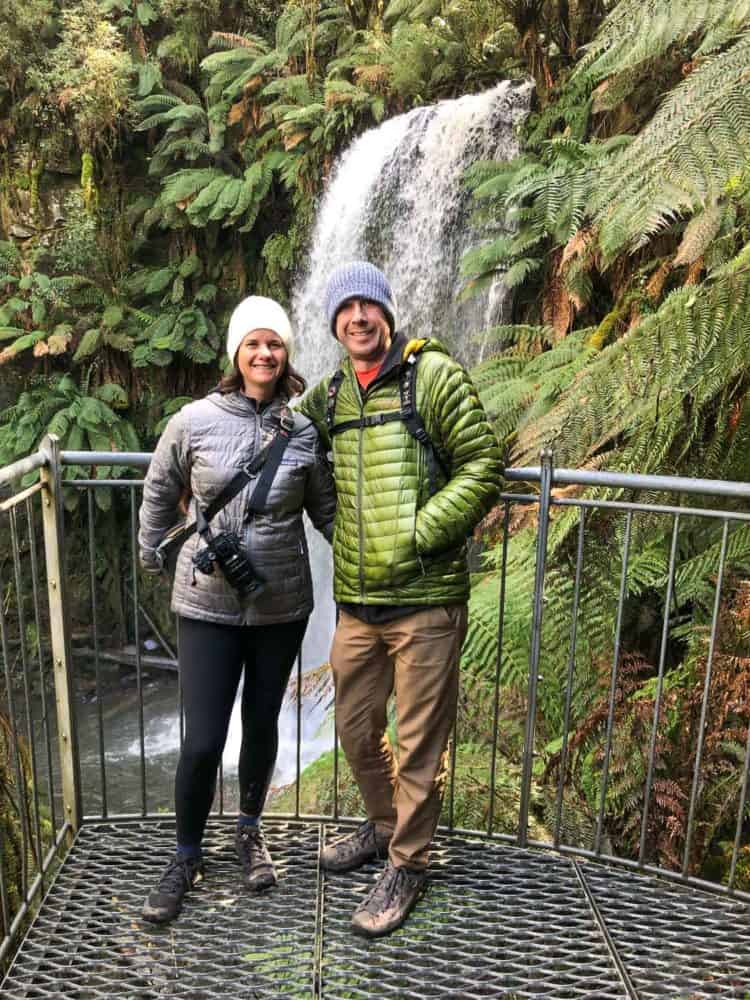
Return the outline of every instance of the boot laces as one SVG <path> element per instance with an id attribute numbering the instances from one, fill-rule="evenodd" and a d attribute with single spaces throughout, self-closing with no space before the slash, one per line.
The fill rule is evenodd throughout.
<path id="1" fill-rule="evenodd" d="M 245 826 L 239 833 L 238 841 L 249 862 L 253 864 L 267 861 L 264 836 L 261 828 L 254 826 Z"/>
<path id="2" fill-rule="evenodd" d="M 159 883 L 158 888 L 159 892 L 172 895 L 192 888 L 194 871 L 198 864 L 195 860 L 188 858 L 181 859 L 176 855 L 170 862 Z"/>
<path id="3" fill-rule="evenodd" d="M 375 914 L 389 907 L 394 900 L 410 882 L 409 873 L 404 868 L 388 865 L 362 905 L 369 912 Z"/>

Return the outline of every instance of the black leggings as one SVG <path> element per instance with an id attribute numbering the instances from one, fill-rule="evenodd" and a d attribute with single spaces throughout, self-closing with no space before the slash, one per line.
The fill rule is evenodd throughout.
<path id="1" fill-rule="evenodd" d="M 240 811 L 255 816 L 260 815 L 275 764 L 278 746 L 278 717 L 291 669 L 304 635 L 308 619 L 261 626 L 228 626 L 180 617 L 178 622 L 179 665 L 185 717 L 185 737 L 176 772 L 175 795 L 178 845 L 200 845 L 215 792 L 217 772 L 225 744 L 232 709 L 243 668 L 245 672 L 241 709 L 242 737 L 239 761 Z"/>

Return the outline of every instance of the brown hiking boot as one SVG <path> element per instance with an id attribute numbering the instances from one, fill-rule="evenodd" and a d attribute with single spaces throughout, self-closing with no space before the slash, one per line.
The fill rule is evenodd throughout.
<path id="1" fill-rule="evenodd" d="M 334 872 L 346 872 L 356 869 L 369 860 L 386 857 L 392 834 L 378 832 L 372 822 L 368 820 L 362 824 L 352 833 L 341 837 L 326 845 L 321 852 L 320 863 L 324 870 Z"/>
<path id="2" fill-rule="evenodd" d="M 243 880 L 246 887 L 252 891 L 258 892 L 269 888 L 277 883 L 276 872 L 260 826 L 245 825 L 238 827 L 235 843 L 237 854 L 243 870 Z"/>
<path id="3" fill-rule="evenodd" d="M 403 867 L 395 867 L 389 862 L 368 895 L 354 912 L 352 919 L 352 928 L 355 933 L 368 937 L 379 937 L 390 933 L 401 926 L 426 888 L 427 878 L 425 871 L 410 870 Z"/>

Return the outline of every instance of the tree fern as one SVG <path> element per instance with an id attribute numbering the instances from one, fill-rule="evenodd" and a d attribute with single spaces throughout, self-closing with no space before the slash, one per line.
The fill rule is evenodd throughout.
<path id="1" fill-rule="evenodd" d="M 687 43 L 692 51 L 696 50 L 703 39 L 711 38 L 710 47 L 718 44 L 717 31 L 725 42 L 750 26 L 750 2 L 746 0 L 627 0 L 621 0 L 605 20 L 593 41 L 587 46 L 586 51 L 576 70 L 577 79 L 593 84 L 605 78 L 626 73 L 664 55 L 671 47 Z"/>
<path id="2" fill-rule="evenodd" d="M 729 180 L 744 170 L 750 144 L 750 103 L 745 78 L 750 51 L 750 36 L 742 38 L 726 52 L 713 56 L 670 93 L 653 119 L 632 144 L 606 166 L 593 198 L 594 215 L 601 225 L 601 245 L 610 259 L 622 250 L 642 246 L 678 218 L 692 214 L 718 200 Z"/>

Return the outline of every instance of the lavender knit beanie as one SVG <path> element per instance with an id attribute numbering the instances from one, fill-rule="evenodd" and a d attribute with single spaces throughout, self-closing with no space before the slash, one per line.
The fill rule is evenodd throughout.
<path id="1" fill-rule="evenodd" d="M 361 298 L 368 299 L 380 305 L 384 312 L 392 334 L 396 327 L 397 306 L 390 284 L 381 270 L 372 264 L 364 261 L 355 261 L 337 267 L 330 276 L 325 293 L 325 310 L 330 328 L 335 337 L 335 323 L 337 314 L 344 302 L 351 298 Z"/>

